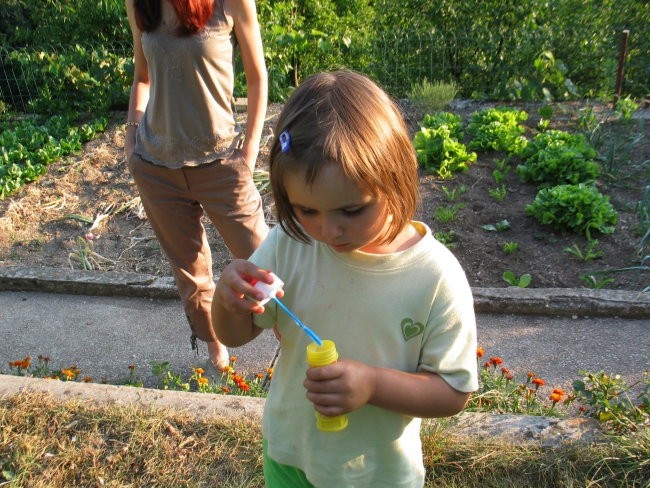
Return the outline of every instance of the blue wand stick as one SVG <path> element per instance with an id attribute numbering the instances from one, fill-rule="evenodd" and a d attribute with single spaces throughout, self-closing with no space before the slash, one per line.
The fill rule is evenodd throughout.
<path id="1" fill-rule="evenodd" d="M 300 327 L 308 334 L 310 338 L 320 346 L 322 346 L 322 341 L 317 334 L 306 325 L 285 305 L 277 297 L 273 296 L 273 298 L 278 305 L 284 310 L 289 317 L 293 319 L 296 324 Z"/>

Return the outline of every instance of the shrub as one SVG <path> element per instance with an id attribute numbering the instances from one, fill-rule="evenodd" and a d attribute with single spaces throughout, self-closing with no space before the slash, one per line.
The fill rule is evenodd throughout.
<path id="1" fill-rule="evenodd" d="M 407 95 L 410 101 L 418 108 L 426 112 L 442 110 L 451 102 L 459 91 L 457 85 L 453 82 L 441 82 L 443 81 L 429 82 L 426 78 L 418 83 L 414 83 L 411 87 Z"/>

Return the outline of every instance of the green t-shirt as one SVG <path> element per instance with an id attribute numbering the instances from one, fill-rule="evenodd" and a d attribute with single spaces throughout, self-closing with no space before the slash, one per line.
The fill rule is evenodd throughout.
<path id="1" fill-rule="evenodd" d="M 453 254 L 433 237 L 430 229 L 422 222 L 411 223 L 424 237 L 410 249 L 387 255 L 377 255 L 360 252 L 337 253 L 321 242 L 305 244 L 291 238 L 277 225 L 250 259 L 262 268 L 271 270 L 285 282 L 283 302 L 323 339 L 335 341 L 340 358 L 349 358 L 372 365 L 409 372 L 428 371 L 437 373 L 452 387 L 465 393 L 478 389 L 476 327 L 471 290 L 463 271 Z M 368 405 L 348 414 L 349 424 L 345 430 L 333 434 L 316 430 L 313 405 L 307 400 L 303 382 L 307 366 L 305 355 L 310 339 L 284 312 L 269 302 L 264 314 L 255 316 L 256 325 L 266 328 L 277 326 L 281 335 L 281 353 L 277 362 L 263 417 L 263 436 L 268 442 L 268 454 L 276 462 L 300 468 L 316 487 L 347 487 L 390 488 L 422 486 L 425 479 L 420 439 L 420 419 Z"/>

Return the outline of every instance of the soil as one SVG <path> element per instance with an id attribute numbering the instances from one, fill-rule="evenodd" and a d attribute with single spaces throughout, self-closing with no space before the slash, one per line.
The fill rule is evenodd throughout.
<path id="1" fill-rule="evenodd" d="M 575 245 L 584 253 L 588 242 L 583 236 L 553 231 L 525 214 L 526 205 L 532 203 L 537 191 L 534 185 L 521 182 L 515 172 L 516 160 L 506 179 L 507 195 L 501 203 L 491 197 L 488 190 L 496 186 L 492 175 L 495 160 L 505 156 L 495 152 L 478 154 L 477 160 L 465 173 L 458 173 L 452 180 L 442 180 L 430 174 L 421 174 L 422 205 L 417 218 L 428 223 L 435 233 L 454 233 L 450 246 L 464 268 L 472 287 L 511 287 L 503 278 L 504 271 L 511 271 L 517 277 L 527 273 L 532 277 L 530 288 L 573 288 L 590 287 L 582 275 L 593 275 L 597 284 L 605 288 L 639 291 L 650 285 L 649 271 L 624 271 L 601 275 L 595 273 L 640 265 L 643 256 L 650 254 L 647 247 L 641 249 L 640 202 L 648 203 L 643 191 L 650 182 L 650 123 L 634 125 L 634 133 L 645 136 L 633 145 L 630 161 L 619 166 L 612 178 L 601 178 L 598 189 L 608 197 L 618 212 L 619 221 L 613 234 L 596 236 L 602 256 L 586 261 L 564 250 Z M 86 145 L 83 152 L 50 165 L 47 174 L 0 202 L 0 266 L 17 265 L 83 269 L 82 254 L 87 257 L 86 267 L 99 271 L 133 272 L 169 276 L 170 270 L 139 202 L 138 194 L 123 156 L 123 124 L 127 114 L 118 111 L 112 115 L 108 130 Z M 608 117 L 608 106 L 596 103 L 581 103 L 555 105 L 551 128 L 576 131 L 578 120 L 588 109 L 602 120 Z M 228 251 L 210 223 L 205 221 L 213 253 L 215 274 L 230 260 Z M 461 115 L 466 121 L 473 112 L 490 104 L 457 100 L 448 110 Z M 527 112 L 527 137 L 532 139 L 538 119 L 537 105 L 516 105 Z M 274 104 L 269 106 L 264 140 L 268 140 L 281 106 Z M 456 217 L 448 223 L 439 222 L 435 209 L 443 207 L 458 207 Z M 422 115 L 403 104 L 411 131 L 416 131 Z M 272 195 L 263 191 L 267 218 L 273 223 Z M 509 229 L 500 232 L 485 230 L 483 226 L 504 221 L 509 222 Z M 263 145 L 257 167 L 267 169 L 268 146 Z M 517 249 L 507 256 L 502 247 L 508 242 L 517 243 Z M 602 124 L 605 133 L 615 133 L 617 121 Z M 462 187 L 467 190 L 452 202 L 448 195 Z M 612 282 L 602 283 L 605 277 L 613 278 Z"/>

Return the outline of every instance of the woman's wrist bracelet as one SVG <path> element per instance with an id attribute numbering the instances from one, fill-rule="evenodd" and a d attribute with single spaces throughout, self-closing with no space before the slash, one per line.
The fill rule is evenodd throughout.
<path id="1" fill-rule="evenodd" d="M 139 123 L 134 121 L 128 121 L 125 124 L 125 126 L 126 128 L 131 127 L 135 127 L 136 129 L 139 125 Z"/>

